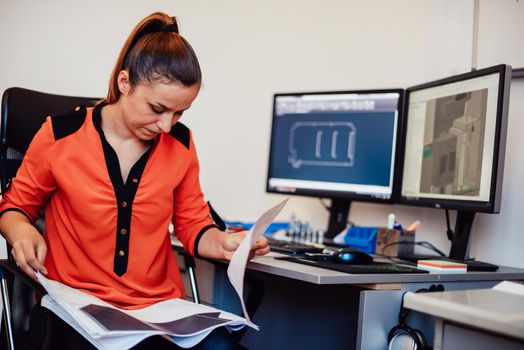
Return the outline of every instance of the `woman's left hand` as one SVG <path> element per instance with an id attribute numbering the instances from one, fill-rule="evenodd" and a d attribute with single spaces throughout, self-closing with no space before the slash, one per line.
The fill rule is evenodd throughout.
<path id="1" fill-rule="evenodd" d="M 248 233 L 248 231 L 244 231 L 227 233 L 219 230 L 216 228 L 211 228 L 203 234 L 199 242 L 198 251 L 201 256 L 214 259 L 220 259 L 231 260 L 232 256 Z M 251 251 L 249 257 L 250 259 L 257 255 L 266 255 L 270 250 L 268 240 L 264 237 L 260 237 L 251 248 Z"/>
<path id="2" fill-rule="evenodd" d="M 242 241 L 248 232 L 245 231 L 238 232 L 226 233 L 224 237 L 222 246 L 225 260 L 231 260 L 232 257 L 237 248 L 239 247 Z M 268 254 L 270 250 L 268 241 L 265 237 L 261 237 L 260 239 L 255 242 L 251 249 L 249 257 L 250 259 L 257 255 L 263 255 Z"/>

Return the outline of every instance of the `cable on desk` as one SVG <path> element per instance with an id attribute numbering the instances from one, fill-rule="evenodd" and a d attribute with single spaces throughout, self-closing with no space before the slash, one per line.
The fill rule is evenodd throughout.
<path id="1" fill-rule="evenodd" d="M 449 241 L 452 241 L 453 239 L 454 232 L 453 231 L 451 228 L 450 222 L 449 211 L 448 209 L 444 209 L 445 211 L 446 221 L 447 225 L 447 229 L 446 234 Z"/>
<path id="2" fill-rule="evenodd" d="M 395 245 L 406 245 L 408 244 L 421 246 L 428 249 L 432 250 L 441 256 L 445 257 L 448 256 L 432 244 L 430 242 L 424 241 L 413 242 L 407 241 L 399 241 L 397 242 L 392 242 L 387 244 L 383 246 L 381 252 L 379 253 L 377 252 L 378 256 L 379 255 L 385 256 L 384 251 L 387 247 Z"/>

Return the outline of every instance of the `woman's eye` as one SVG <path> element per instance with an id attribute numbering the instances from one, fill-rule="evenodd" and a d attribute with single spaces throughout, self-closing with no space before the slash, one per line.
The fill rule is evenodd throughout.
<path id="1" fill-rule="evenodd" d="M 151 105 L 152 106 L 150 106 L 153 112 L 157 114 L 160 114 L 164 112 L 162 109 L 159 109 Z"/>

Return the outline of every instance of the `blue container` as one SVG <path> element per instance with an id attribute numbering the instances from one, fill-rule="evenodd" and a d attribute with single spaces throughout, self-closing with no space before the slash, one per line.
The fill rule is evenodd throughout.
<path id="1" fill-rule="evenodd" d="M 268 227 L 265 232 L 265 234 L 271 234 L 277 231 L 282 230 L 287 230 L 289 226 L 290 225 L 286 222 L 272 222 Z M 233 228 L 239 229 L 250 230 L 254 223 L 249 222 L 249 223 L 245 222 L 235 221 L 226 221 L 226 226 L 229 228 Z"/>
<path id="2" fill-rule="evenodd" d="M 366 253 L 375 253 L 375 249 L 377 237 L 378 227 L 351 226 L 344 237 L 345 244 L 350 247 L 358 249 Z"/>

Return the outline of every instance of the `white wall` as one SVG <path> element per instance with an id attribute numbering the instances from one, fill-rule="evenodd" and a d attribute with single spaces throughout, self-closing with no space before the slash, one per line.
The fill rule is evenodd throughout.
<path id="1" fill-rule="evenodd" d="M 19 86 L 56 93 L 96 96 L 104 96 L 113 63 L 126 36 L 137 21 L 157 9 L 179 17 L 182 33 L 193 45 L 200 59 L 204 75 L 204 89 L 183 121 L 193 129 L 201 162 L 201 181 L 207 197 L 225 218 L 251 220 L 282 196 L 265 194 L 272 94 L 276 92 L 338 90 L 395 87 L 404 87 L 470 70 L 473 32 L 473 0 L 375 0 L 369 1 L 329 0 L 319 1 L 291 0 L 243 1 L 239 0 L 207 1 L 51 0 L 39 2 L 27 0 L 0 0 L 0 91 L 11 86 Z M 519 180 L 524 170 L 517 151 L 523 146 L 518 135 L 524 126 L 521 118 L 523 87 L 520 83 L 513 89 L 502 210 L 501 215 L 478 215 L 472 237 L 472 255 L 494 263 L 524 267 L 517 247 L 524 246 L 518 215 L 519 202 L 524 196 Z M 524 3 L 514 0 L 481 0 L 479 15 L 478 68 L 501 62 L 524 68 Z M 444 213 L 435 209 L 355 203 L 350 218 L 360 224 L 383 225 L 388 213 L 394 211 L 405 224 L 417 218 L 423 222 L 417 238 L 431 241 L 444 250 L 450 248 L 445 239 Z M 324 227 L 327 215 L 317 199 L 293 197 L 281 219 L 287 219 L 292 211 L 316 227 Z"/>

